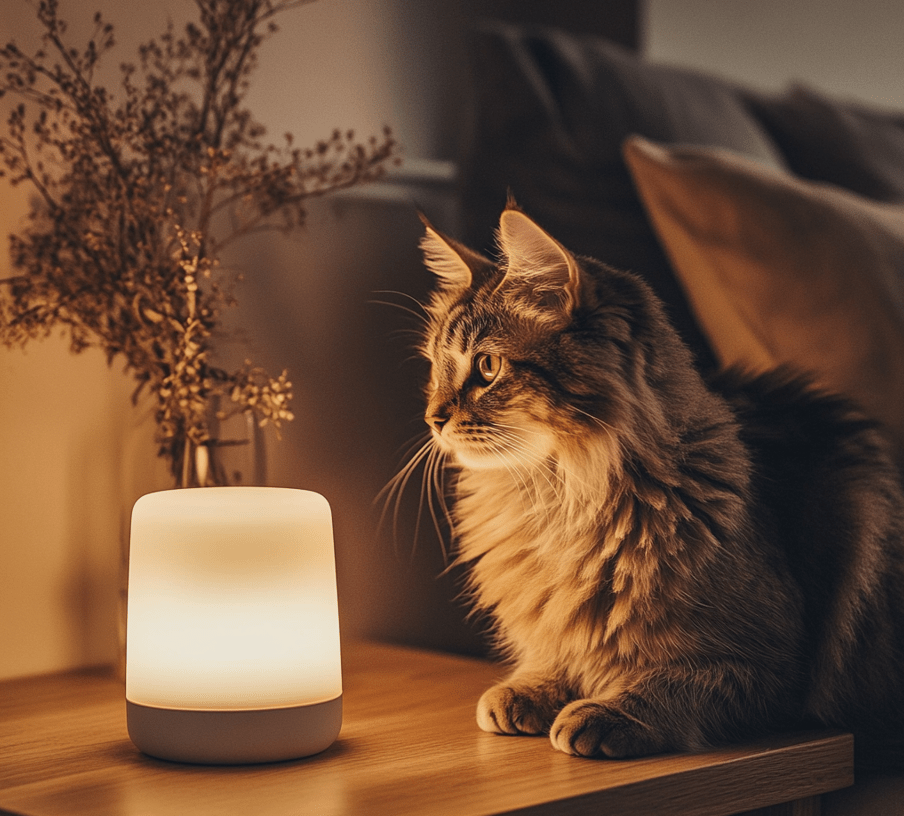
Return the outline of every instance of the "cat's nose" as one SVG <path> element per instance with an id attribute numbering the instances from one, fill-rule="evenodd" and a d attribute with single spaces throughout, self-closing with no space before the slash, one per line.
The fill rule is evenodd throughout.
<path id="1" fill-rule="evenodd" d="M 426 417 L 426 421 L 437 433 L 441 433 L 449 418 L 447 416 L 436 414 L 431 414 Z"/>

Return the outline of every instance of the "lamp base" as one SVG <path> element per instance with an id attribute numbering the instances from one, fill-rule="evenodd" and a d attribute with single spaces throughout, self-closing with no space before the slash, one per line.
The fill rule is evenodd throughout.
<path id="1" fill-rule="evenodd" d="M 142 752 L 161 759 L 198 764 L 244 764 L 274 762 L 310 756 L 328 748 L 338 736 L 342 719 L 342 695 L 332 700 L 316 704 L 274 709 L 240 710 L 186 710 L 149 707 L 126 700 L 128 733 L 132 741 Z"/>

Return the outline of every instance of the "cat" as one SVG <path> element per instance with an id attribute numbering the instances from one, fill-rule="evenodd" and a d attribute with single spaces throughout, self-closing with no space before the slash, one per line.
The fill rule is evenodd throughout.
<path id="1" fill-rule="evenodd" d="M 705 382 L 654 293 L 639 277 L 573 254 L 511 202 L 501 215 L 497 235 L 500 258 L 495 263 L 425 223 L 424 263 L 435 276 L 420 350 L 431 364 L 425 412 L 434 454 L 453 478 L 451 515 L 457 560 L 468 568 L 468 593 L 475 609 L 490 616 L 496 645 L 512 666 L 508 678 L 484 692 L 476 708 L 479 728 L 505 734 L 548 735 L 555 748 L 576 756 L 622 758 L 672 751 L 696 751 L 785 729 L 820 725 L 851 730 L 864 757 L 874 747 L 904 734 L 904 500 L 899 475 L 881 431 L 843 398 L 817 391 L 803 378 L 785 369 L 754 377 L 733 370 Z"/>

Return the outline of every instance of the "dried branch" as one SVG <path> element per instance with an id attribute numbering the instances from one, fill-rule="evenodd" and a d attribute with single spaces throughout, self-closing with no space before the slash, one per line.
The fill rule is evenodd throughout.
<path id="1" fill-rule="evenodd" d="M 58 15 L 57 0 L 39 0 L 37 15 L 43 29 L 42 49 L 29 56 L 13 42 L 0 49 L 0 93 L 19 97 L 0 136 L 0 174 L 39 193 L 24 229 L 9 239 L 14 275 L 0 281 L 0 341 L 11 348 L 62 327 L 76 352 L 92 346 L 103 349 L 109 362 L 120 357 L 137 381 L 135 396 L 147 389 L 156 397 L 159 450 L 178 474 L 192 447 L 211 444 L 209 422 L 215 397 L 229 398 L 235 411 L 252 411 L 262 424 L 290 421 L 291 385 L 285 372 L 274 378 L 250 364 L 232 373 L 211 365 L 212 341 L 222 309 L 234 303 L 230 284 L 218 266 L 218 254 L 230 243 L 265 229 L 292 229 L 305 223 L 307 199 L 378 178 L 397 157 L 397 146 L 390 130 L 359 144 L 352 132 L 338 131 L 307 150 L 293 147 L 290 135 L 281 149 L 263 142 L 264 129 L 242 104 L 263 42 L 276 31 L 274 17 L 308 0 L 195 0 L 200 20 L 187 25 L 180 36 L 171 25 L 159 37 L 139 46 L 137 62 L 123 64 L 117 97 L 95 82 L 95 68 L 115 46 L 114 28 L 96 13 L 93 33 L 81 51 L 66 43 L 66 24 Z"/>

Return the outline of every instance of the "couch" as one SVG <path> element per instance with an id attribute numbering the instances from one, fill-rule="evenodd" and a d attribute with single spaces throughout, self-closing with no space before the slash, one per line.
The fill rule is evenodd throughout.
<path id="1" fill-rule="evenodd" d="M 545 28 L 486 21 L 475 34 L 472 65 L 475 91 L 459 178 L 464 241 L 492 252 L 493 229 L 510 191 L 526 211 L 571 250 L 641 274 L 661 296 L 675 324 L 705 371 L 735 363 L 757 371 L 785 362 L 811 372 L 821 384 L 852 395 L 884 425 L 904 464 L 904 161 L 904 115 L 832 98 L 810 87 L 795 86 L 780 94 L 766 94 L 704 73 L 654 64 L 605 39 Z M 863 778 L 851 789 L 826 797 L 823 814 L 904 814 L 904 777 Z"/>

